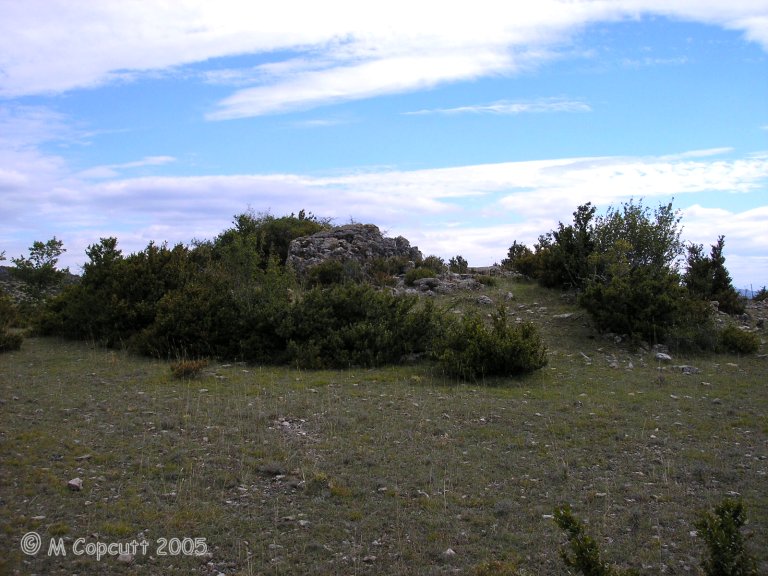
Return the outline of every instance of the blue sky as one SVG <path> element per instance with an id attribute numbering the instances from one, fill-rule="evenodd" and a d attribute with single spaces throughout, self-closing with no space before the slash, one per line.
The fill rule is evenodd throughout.
<path id="1" fill-rule="evenodd" d="M 143 249 L 150 240 L 180 242 L 212 237 L 230 225 L 234 215 L 249 209 L 281 215 L 305 209 L 343 224 L 351 220 L 375 223 L 390 235 L 404 235 L 425 253 L 448 257 L 461 254 L 476 266 L 501 261 L 514 240 L 530 244 L 589 200 L 603 210 L 635 197 L 651 207 L 671 201 L 682 211 L 685 240 L 708 246 L 725 234 L 727 263 L 737 287 L 768 285 L 768 1 L 653 0 L 498 2 L 414 2 L 286 1 L 275 7 L 237 1 L 180 0 L 170 3 L 59 0 L 0 0 L 0 248 L 9 258 L 25 254 L 32 242 L 58 236 L 68 250 L 61 262 L 76 271 L 85 260 L 85 248 L 102 237 L 116 236 L 125 253 Z"/>

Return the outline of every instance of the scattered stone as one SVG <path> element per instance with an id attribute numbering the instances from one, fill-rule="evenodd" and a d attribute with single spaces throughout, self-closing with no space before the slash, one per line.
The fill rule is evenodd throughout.
<path id="1" fill-rule="evenodd" d="M 553 316 L 553 319 L 563 319 L 561 320 L 569 319 L 575 315 L 575 313 L 571 312 L 567 313 L 559 314 Z"/>
<path id="2" fill-rule="evenodd" d="M 508 292 L 505 297 L 506 302 L 507 301 L 510 301 L 515 299 L 515 295 L 511 292 Z"/>
<path id="3" fill-rule="evenodd" d="M 672 358 L 669 354 L 662 352 L 657 352 L 655 355 L 656 360 L 660 361 L 667 362 L 672 360 Z"/>
<path id="4" fill-rule="evenodd" d="M 377 558 L 375 555 L 368 555 L 363 558 L 363 562 L 369 564 L 375 562 Z"/>
<path id="5" fill-rule="evenodd" d="M 451 548 L 447 548 L 443 553 L 442 556 L 447 559 L 449 559 L 455 556 L 456 556 L 456 552 Z"/>
<path id="6" fill-rule="evenodd" d="M 68 481 L 67 486 L 71 491 L 81 491 L 83 486 L 83 482 L 81 478 L 77 477 L 79 478 L 75 478 Z"/>
<path id="7" fill-rule="evenodd" d="M 300 527 L 307 527 L 312 523 L 308 520 L 302 519 L 297 522 Z"/>
<path id="8" fill-rule="evenodd" d="M 133 554 L 127 553 L 122 553 L 117 557 L 117 561 L 121 563 L 127 564 L 131 564 L 133 562 L 134 558 Z"/>
<path id="9" fill-rule="evenodd" d="M 493 305 L 493 300 L 489 297 L 485 295 L 481 295 L 477 297 L 476 302 L 481 305 Z"/>
<path id="10" fill-rule="evenodd" d="M 688 375 L 701 373 L 700 372 L 702 371 L 698 368 L 693 366 L 685 365 L 680 365 L 682 366 L 678 366 L 672 367 L 679 369 L 683 373 Z"/>

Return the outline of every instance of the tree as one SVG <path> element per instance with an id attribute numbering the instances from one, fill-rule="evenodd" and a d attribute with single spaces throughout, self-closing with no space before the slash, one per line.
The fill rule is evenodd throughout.
<path id="1" fill-rule="evenodd" d="M 449 271 L 456 273 L 463 274 L 467 273 L 468 269 L 468 262 L 460 255 L 458 255 L 449 259 Z"/>
<path id="2" fill-rule="evenodd" d="M 665 340 L 676 326 L 699 320 L 699 316 L 686 302 L 686 292 L 681 288 L 676 262 L 682 251 L 680 239 L 680 217 L 672 208 L 672 204 L 661 205 L 653 212 L 642 204 L 631 200 L 618 208 L 612 208 L 596 221 L 592 233 L 594 248 L 588 259 L 589 274 L 580 301 L 593 318 L 600 329 L 655 342 Z"/>
<path id="3" fill-rule="evenodd" d="M 560 222 L 557 230 L 548 233 L 539 237 L 539 242 L 536 246 L 536 255 L 538 259 L 538 266 L 537 275 L 540 283 L 545 286 L 550 287 L 581 289 L 589 275 L 589 259 L 595 248 L 595 227 L 592 222 L 597 208 L 588 203 L 578 207 L 573 214 L 574 219 L 573 224 L 567 226 Z"/>
<path id="4" fill-rule="evenodd" d="M 745 309 L 744 302 L 734 287 L 729 273 L 725 265 L 724 248 L 724 236 L 720 235 L 717 243 L 711 246 L 710 256 L 704 256 L 703 245 L 692 244 L 688 246 L 687 265 L 682 281 L 692 297 L 703 300 L 717 301 L 720 310 L 729 314 L 742 314 Z"/>
<path id="5" fill-rule="evenodd" d="M 48 290 L 60 284 L 67 272 L 56 268 L 59 256 L 66 251 L 63 247 L 63 242 L 55 237 L 44 243 L 36 240 L 29 249 L 29 258 L 20 257 L 11 259 L 17 268 L 11 270 L 14 277 L 24 282 L 26 292 L 34 301 L 40 301 Z"/>

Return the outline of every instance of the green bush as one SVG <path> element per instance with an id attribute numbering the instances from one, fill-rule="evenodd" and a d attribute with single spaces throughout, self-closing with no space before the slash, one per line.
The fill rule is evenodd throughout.
<path id="1" fill-rule="evenodd" d="M 536 327 L 533 323 L 508 324 L 506 309 L 502 306 L 497 311 L 489 328 L 478 316 L 466 316 L 447 329 L 445 337 L 435 351 L 439 363 L 446 374 L 467 380 L 475 380 L 495 376 L 508 376 L 535 371 L 547 364 L 546 348 Z"/>
<path id="2" fill-rule="evenodd" d="M 438 275 L 443 273 L 447 271 L 447 266 L 444 260 L 436 255 L 431 255 L 423 259 L 423 260 L 420 264 L 420 267 L 429 269 L 433 271 L 433 276 Z"/>
<path id="3" fill-rule="evenodd" d="M 536 263 L 536 259 L 533 251 L 524 244 L 514 241 L 512 245 L 508 250 L 507 258 L 502 260 L 501 265 L 506 268 L 527 276 L 531 278 L 535 277 Z"/>
<path id="4" fill-rule="evenodd" d="M 407 286 L 413 286 L 417 280 L 425 278 L 433 278 L 437 275 L 433 269 L 424 267 L 417 267 L 406 272 L 405 276 L 404 281 Z"/>
<path id="5" fill-rule="evenodd" d="M 11 299 L 0 290 L 0 352 L 11 351 L 20 349 L 23 339 L 21 334 L 9 332 L 9 329 L 17 323 L 17 310 Z"/>
<path id="6" fill-rule="evenodd" d="M 752 354 L 758 351 L 760 343 L 760 339 L 757 334 L 743 330 L 738 327 L 733 325 L 729 325 L 721 331 L 719 336 L 721 348 L 729 352 L 740 354 Z"/>
<path id="7" fill-rule="evenodd" d="M 724 236 L 720 236 L 716 244 L 712 245 L 709 257 L 703 255 L 703 245 L 692 244 L 688 247 L 687 266 L 682 280 L 693 297 L 708 301 L 718 301 L 718 310 L 730 314 L 742 314 L 745 310 L 744 299 L 733 286 L 730 275 L 725 266 L 724 247 Z"/>
<path id="8" fill-rule="evenodd" d="M 9 351 L 20 350 L 23 340 L 23 335 L 16 333 L 0 332 L 0 353 Z"/>
<path id="9" fill-rule="evenodd" d="M 496 287 L 498 284 L 498 279 L 492 276 L 484 274 L 478 274 L 474 276 L 475 280 L 481 284 L 487 287 Z"/>
<path id="10" fill-rule="evenodd" d="M 767 286 L 763 286 L 760 290 L 753 295 L 753 300 L 756 301 L 761 302 L 767 300 L 768 300 L 768 288 L 765 287 Z"/>
<path id="11" fill-rule="evenodd" d="M 468 262 L 461 255 L 457 255 L 449 260 L 449 271 L 456 273 L 463 274 L 467 273 L 468 269 Z"/>
<path id="12" fill-rule="evenodd" d="M 590 314 L 598 329 L 626 335 L 638 340 L 645 340 L 653 343 L 667 340 L 673 328 L 688 320 L 694 310 L 687 305 L 688 298 L 675 273 L 667 269 L 647 266 L 632 267 L 627 259 L 625 250 L 629 249 L 628 245 L 618 241 L 611 262 L 607 267 L 605 276 L 589 281 L 578 301 Z M 708 313 L 703 307 L 701 311 L 705 318 Z"/>
<path id="13" fill-rule="evenodd" d="M 344 267 L 341 261 L 333 259 L 321 263 L 310 269 L 307 278 L 307 285 L 311 287 L 318 286 L 328 286 L 334 284 L 339 284 L 345 281 Z"/>
<path id="14" fill-rule="evenodd" d="M 755 561 L 745 548 L 744 538 L 741 532 L 741 527 L 747 522 L 742 501 L 726 499 L 715 508 L 714 513 L 708 512 L 702 513 L 695 524 L 696 529 L 707 545 L 707 554 L 702 563 L 706 576 L 757 576 L 758 572 Z"/>
<path id="15" fill-rule="evenodd" d="M 573 515 L 569 505 L 564 505 L 555 509 L 554 518 L 559 528 L 566 533 L 568 540 L 568 546 L 560 551 L 561 558 L 567 567 L 572 568 L 586 576 L 618 576 L 622 574 L 634 574 L 630 571 L 622 571 L 602 560 L 597 542 L 587 534 L 581 521 Z"/>
<path id="16" fill-rule="evenodd" d="M 404 356 L 427 352 L 435 336 L 440 330 L 440 316 L 430 302 L 417 309 L 418 299 L 414 297 L 404 297 L 377 290 L 368 285 L 344 284 L 310 290 L 293 306 L 279 330 L 280 335 L 287 343 L 287 355 L 290 362 L 304 368 L 346 368 L 352 366 L 372 366 L 399 362 Z"/>

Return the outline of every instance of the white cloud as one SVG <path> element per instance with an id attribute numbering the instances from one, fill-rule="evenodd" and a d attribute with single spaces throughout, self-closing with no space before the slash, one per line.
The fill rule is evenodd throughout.
<path id="1" fill-rule="evenodd" d="M 549 58 L 572 34 L 594 23 L 657 15 L 717 25 L 744 33 L 746 38 L 768 48 L 768 8 L 763 0 L 727 2 L 692 0 L 618 0 L 614 2 L 547 0 L 524 4 L 494 0 L 479 0 L 471 4 L 440 2 L 436 0 L 379 2 L 286 0 L 268 5 L 231 0 L 180 0 L 170 3 L 74 0 L 3 0 L 0 24 L 0 95 L 8 97 L 59 92 L 90 87 L 227 56 L 264 53 L 274 62 L 256 69 L 210 72 L 209 79 L 249 85 L 221 102 L 210 118 L 220 119 L 270 113 L 423 88 L 490 75 L 507 74 Z"/>
<path id="2" fill-rule="evenodd" d="M 411 115 L 443 114 L 447 115 L 462 114 L 480 114 L 513 115 L 529 113 L 582 112 L 589 112 L 593 109 L 586 103 L 580 101 L 561 98 L 549 98 L 526 102 L 522 101 L 500 101 L 489 104 L 471 105 L 449 108 L 419 110 L 405 113 Z"/>
<path id="3" fill-rule="evenodd" d="M 175 162 L 176 158 L 169 156 L 150 156 L 137 161 L 118 164 L 113 164 L 93 167 L 78 173 L 78 177 L 89 179 L 100 179 L 115 178 L 119 177 L 121 171 L 150 166 L 160 166 Z"/>
<path id="4" fill-rule="evenodd" d="M 187 243 L 193 238 L 211 238 L 231 224 L 232 217 L 250 207 L 280 215 L 306 209 L 341 223 L 352 220 L 375 223 L 393 235 L 402 234 L 424 251 L 446 257 L 461 254 L 476 266 L 502 260 L 513 239 L 533 245 L 539 235 L 554 228 L 558 221 L 570 222 L 574 208 L 590 200 L 601 209 L 640 196 L 651 206 L 675 196 L 675 205 L 684 207 L 684 238 L 707 246 L 725 233 L 728 253 L 744 265 L 731 274 L 741 282 L 768 283 L 768 270 L 759 268 L 768 249 L 768 208 L 764 201 L 768 177 L 768 154 L 727 160 L 716 157 L 716 149 L 661 157 L 625 157 L 570 158 L 407 171 L 383 168 L 334 175 L 262 174 L 221 176 L 113 178 L 98 182 L 68 175 L 54 157 L 32 156 L 19 169 L 0 171 L 3 211 L 8 217 L 0 234 L 0 247 L 12 255 L 23 252 L 32 242 L 56 234 L 70 250 L 62 262 L 75 268 L 84 261 L 83 249 L 103 236 L 116 235 L 126 253 L 144 248 L 149 240 Z M 699 194 L 743 194 L 753 208 L 702 208 Z M 154 157 L 120 165 L 120 170 L 168 162 L 170 157 Z"/>

